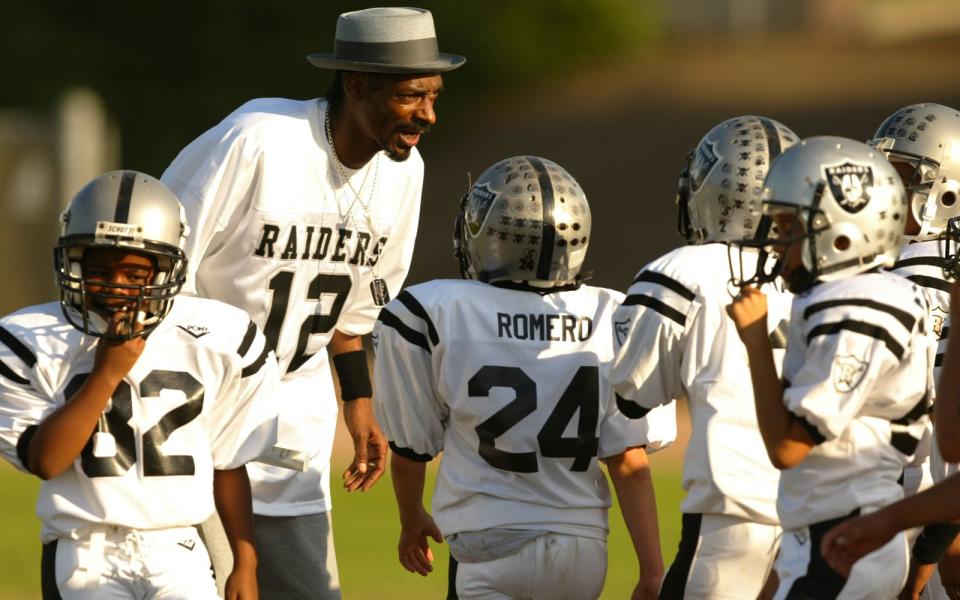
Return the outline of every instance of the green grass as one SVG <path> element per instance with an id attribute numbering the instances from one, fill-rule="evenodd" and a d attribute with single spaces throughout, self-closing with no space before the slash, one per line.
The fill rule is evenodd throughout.
<path id="1" fill-rule="evenodd" d="M 396 559 L 396 548 L 399 526 L 390 481 L 385 478 L 371 492 L 347 494 L 334 484 L 333 502 L 335 507 L 333 517 L 341 584 L 346 600 L 443 598 L 445 593 L 448 553 L 445 547 L 434 545 L 436 571 L 426 578 L 406 572 Z M 0 548 L 0 600 L 25 600 L 39 597 L 39 566 L 40 562 L 39 521 L 33 514 L 39 482 L 0 463 L 0 531 L 4 532 Z M 652 459 L 660 520 L 661 543 L 667 564 L 674 553 L 679 536 L 679 504 L 682 497 L 679 471 L 674 461 L 659 461 L 655 455 Z M 615 506 L 610 514 L 611 526 L 607 580 L 602 598 L 628 598 L 637 577 L 636 559 L 618 510 Z"/>

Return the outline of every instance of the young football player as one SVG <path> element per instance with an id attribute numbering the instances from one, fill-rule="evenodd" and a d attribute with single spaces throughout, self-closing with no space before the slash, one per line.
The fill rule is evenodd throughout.
<path id="1" fill-rule="evenodd" d="M 902 533 L 862 561 L 845 577 L 829 568 L 820 552 L 820 539 L 834 524 L 901 499 L 903 491 L 897 480 L 923 435 L 929 404 L 934 341 L 927 335 L 927 301 L 921 289 L 908 280 L 881 270 L 896 260 L 909 207 L 898 173 L 878 152 L 861 143 L 837 137 L 815 137 L 789 148 L 772 165 L 765 181 L 763 212 L 772 220 L 771 233 L 755 243 L 780 254 L 781 275 L 795 294 L 781 379 L 776 371 L 768 332 L 766 297 L 761 290 L 746 285 L 728 309 L 748 352 L 760 431 L 770 460 L 781 472 L 777 509 L 784 532 L 776 565 L 780 583 L 775 598 L 893 598 L 901 591 L 907 575 L 907 542 Z"/>
<path id="2" fill-rule="evenodd" d="M 925 289 L 929 296 L 931 332 L 939 341 L 934 370 L 935 380 L 939 378 L 949 330 L 950 286 L 944 275 L 940 244 L 949 218 L 960 214 L 957 195 L 960 190 L 960 111 L 938 104 L 916 104 L 901 108 L 884 121 L 868 144 L 884 153 L 899 173 L 908 193 L 909 210 L 905 232 L 907 240 L 892 271 L 904 276 Z M 926 585 L 926 598 L 945 600 L 947 596 L 934 575 L 937 563 L 960 531 L 960 527 L 952 524 L 936 524 L 925 528 L 913 545 L 911 565 L 905 598 L 917 598 Z M 927 434 L 912 462 L 904 472 L 904 487 L 908 496 L 957 471 L 957 465 L 945 463 Z"/>
<path id="3" fill-rule="evenodd" d="M 243 465 L 272 448 L 276 437 L 276 410 L 263 394 L 280 378 L 275 358 L 264 337 L 243 311 L 212 300 L 178 297 L 186 268 L 182 247 L 186 230 L 177 198 L 157 179 L 134 171 L 114 171 L 94 179 L 74 197 L 62 218 L 62 233 L 55 252 L 55 269 L 61 301 L 25 308 L 0 320 L 0 452 L 13 466 L 43 478 L 36 512 L 43 522 L 42 585 L 44 598 L 89 599 L 120 598 L 218 598 L 208 555 L 194 525 L 219 510 L 237 560 L 227 585 L 227 598 L 257 598 L 256 558 L 253 546 L 250 486 Z"/>
<path id="4" fill-rule="evenodd" d="M 393 449 L 391 468 L 401 523 L 399 560 L 407 570 L 425 575 L 433 569 L 427 537 L 446 540 L 457 563 L 454 586 L 460 599 L 484 598 L 587 599 L 598 597 L 604 583 L 609 489 L 599 463 L 606 461 L 642 571 L 634 597 L 656 598 L 662 574 L 655 505 L 646 453 L 671 442 L 675 436 L 674 409 L 662 409 L 643 419 L 635 404 L 616 399 L 608 381 L 612 352 L 612 315 L 623 294 L 586 285 L 579 276 L 591 235 L 591 215 L 585 194 L 571 174 L 551 161 L 530 155 L 502 160 L 486 170 L 464 197 L 453 234 L 464 280 L 437 280 L 408 288 L 382 310 L 374 335 L 377 358 L 375 373 L 376 413 Z M 433 517 L 424 509 L 422 497 L 426 462 L 443 452 L 433 499 Z"/>
<path id="5" fill-rule="evenodd" d="M 684 461 L 683 485 L 688 493 L 682 504 L 682 531 L 679 550 L 664 580 L 660 598 L 757 599 L 771 570 L 780 536 L 775 502 L 779 475 L 766 456 L 757 426 L 753 397 L 742 385 L 749 376 L 747 356 L 725 309 L 737 288 L 731 288 L 728 265 L 732 255 L 728 242 L 754 237 L 760 219 L 762 185 L 771 161 L 798 139 L 787 127 L 766 117 L 744 116 L 724 121 L 710 130 L 690 154 L 680 179 L 678 202 L 680 234 L 690 242 L 641 268 L 623 304 L 614 312 L 615 344 L 611 382 L 617 395 L 636 407 L 638 414 L 681 398 L 688 398 L 692 430 Z M 791 296 L 772 284 L 765 286 L 771 299 L 770 334 L 782 359 Z M 755 267 L 756 253 L 750 248 L 734 258 L 738 266 Z"/>

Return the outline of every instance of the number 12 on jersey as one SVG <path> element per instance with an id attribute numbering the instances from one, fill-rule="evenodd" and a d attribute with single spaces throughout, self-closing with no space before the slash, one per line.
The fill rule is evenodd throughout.
<path id="1" fill-rule="evenodd" d="M 536 437 L 541 456 L 552 458 L 574 458 L 570 471 L 586 471 L 599 450 L 599 439 L 596 434 L 599 415 L 599 368 L 595 366 L 580 366 Z M 490 366 L 481 367 L 468 383 L 469 397 L 488 397 L 492 388 L 501 387 L 515 390 L 515 399 L 474 428 L 479 436 L 479 455 L 494 468 L 521 473 L 538 472 L 537 452 L 510 452 L 496 448 L 495 440 L 537 409 L 537 383 L 518 367 Z M 577 437 L 563 437 L 564 431 L 578 410 Z"/>

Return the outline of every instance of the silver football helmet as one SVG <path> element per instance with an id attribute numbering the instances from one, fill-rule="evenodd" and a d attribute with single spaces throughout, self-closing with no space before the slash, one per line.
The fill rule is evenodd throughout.
<path id="1" fill-rule="evenodd" d="M 773 220 L 781 213 L 795 214 L 803 228 L 799 234 L 785 237 L 773 227 L 767 235 L 742 244 L 780 250 L 800 242 L 804 273 L 792 272 L 789 283 L 792 291 L 800 291 L 817 281 L 833 281 L 882 266 L 891 266 L 898 256 L 908 208 L 905 189 L 894 167 L 877 151 L 860 142 L 838 137 L 825 136 L 806 139 L 789 149 L 774 161 L 766 178 L 762 211 Z M 757 273 L 768 273 L 775 277 L 780 269 L 768 270 L 761 264 Z"/>
<path id="2" fill-rule="evenodd" d="M 912 171 L 904 177 L 910 199 L 910 207 L 914 218 L 920 226 L 920 232 L 914 238 L 920 240 L 935 239 L 943 233 L 950 218 L 960 215 L 960 114 L 957 110 L 940 104 L 925 103 L 912 105 L 902 108 L 886 119 L 868 143 L 885 154 L 892 163 L 906 163 Z"/>
<path id="3" fill-rule="evenodd" d="M 575 281 L 585 258 L 591 232 L 591 213 L 585 194 L 575 179 L 565 170 L 554 162 L 534 156 L 519 156 L 503 160 L 488 168 L 476 181 L 464 197 L 454 226 L 454 251 L 459 260 L 462 277 L 488 282 L 503 281 L 522 281 L 558 285 Z"/>
<path id="4" fill-rule="evenodd" d="M 186 277 L 186 258 L 182 249 L 187 231 L 182 207 L 173 193 L 157 179 L 136 171 L 125 170 L 109 172 L 92 180 L 74 196 L 61 218 L 62 232 L 54 253 L 55 268 L 64 315 L 71 324 L 89 335 L 124 339 L 149 334 L 170 311 L 175 295 L 179 293 Z M 84 274 L 84 254 L 90 248 L 121 248 L 150 258 L 154 266 L 152 280 L 143 286 L 92 280 Z M 118 300 L 130 301 L 132 308 L 123 310 L 128 315 L 121 320 L 120 334 L 108 333 L 108 321 Z M 135 332 L 134 322 L 138 322 L 143 328 Z M 91 286 L 102 291 L 91 293 Z"/>
<path id="5" fill-rule="evenodd" d="M 726 120 L 711 129 L 689 154 L 680 177 L 677 196 L 678 214 L 678 232 L 690 243 L 722 242 L 739 240 L 751 237 L 755 234 L 761 215 L 761 198 L 764 180 L 772 160 L 799 140 L 796 134 L 781 123 L 763 116 L 746 115 Z"/>

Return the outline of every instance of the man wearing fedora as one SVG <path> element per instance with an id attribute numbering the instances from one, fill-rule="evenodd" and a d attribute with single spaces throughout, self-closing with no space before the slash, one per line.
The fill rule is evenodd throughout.
<path id="1" fill-rule="evenodd" d="M 347 490 L 368 490 L 383 474 L 387 443 L 373 416 L 367 363 L 360 336 L 370 333 L 381 306 L 398 293 L 408 272 L 417 228 L 424 166 L 415 146 L 436 121 L 434 104 L 442 88 L 442 73 L 463 65 L 465 58 L 439 52 L 431 12 L 413 8 L 372 8 L 339 15 L 333 52 L 309 55 L 312 65 L 336 71 L 326 98 L 299 101 L 273 98 L 250 100 L 185 148 L 161 178 L 183 202 L 191 230 L 187 245 L 189 268 L 185 290 L 231 303 L 248 311 L 275 349 L 284 377 L 276 398 L 281 415 L 277 455 L 302 472 L 253 462 L 247 467 L 252 484 L 261 596 L 266 599 L 340 598 L 330 519 L 329 464 L 338 408 L 327 356 L 331 357 L 339 379 L 345 424 L 354 441 L 355 457 L 343 476 Z M 214 542 L 209 544 L 216 562 L 230 551 Z M 215 528 L 204 527 L 208 537 L 216 537 Z"/>

